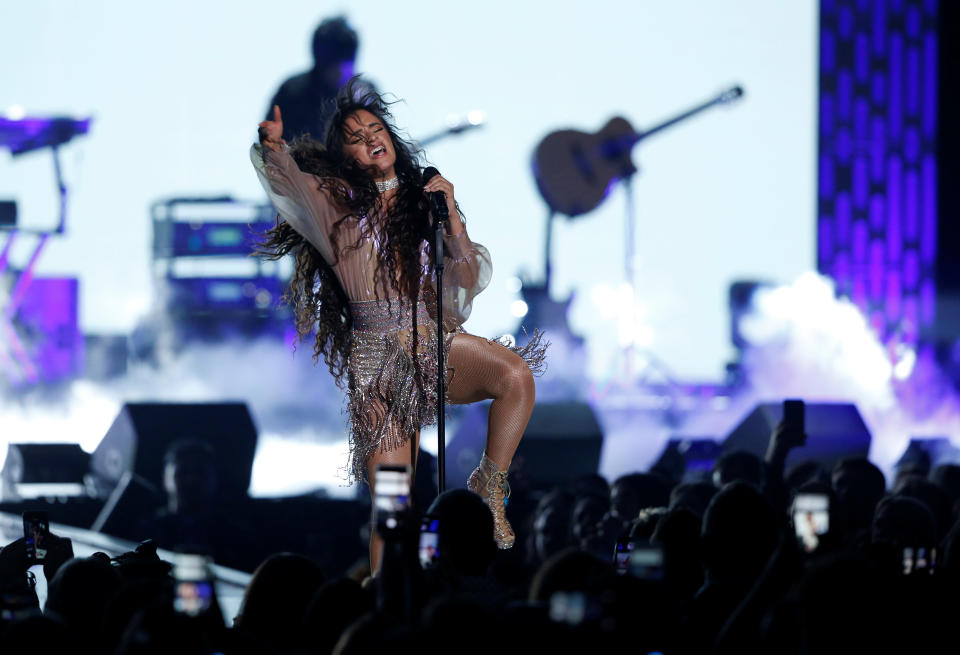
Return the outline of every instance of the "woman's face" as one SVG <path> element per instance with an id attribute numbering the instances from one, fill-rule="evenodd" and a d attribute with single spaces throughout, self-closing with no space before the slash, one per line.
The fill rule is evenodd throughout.
<path id="1" fill-rule="evenodd" d="M 358 110 L 347 117 L 344 126 L 344 155 L 372 173 L 374 179 L 388 179 L 395 176 L 394 167 L 396 155 L 387 127 L 374 114 L 365 110 Z"/>

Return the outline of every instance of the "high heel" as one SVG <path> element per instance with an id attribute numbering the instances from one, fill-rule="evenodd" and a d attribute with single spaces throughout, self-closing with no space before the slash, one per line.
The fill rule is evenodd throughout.
<path id="1" fill-rule="evenodd" d="M 515 534 L 505 514 L 505 501 L 510 495 L 510 488 L 507 478 L 507 471 L 498 470 L 496 464 L 484 453 L 480 464 L 470 475 L 467 482 L 467 488 L 481 496 L 492 512 L 494 521 L 494 538 L 499 549 L 509 549 L 515 544 Z"/>

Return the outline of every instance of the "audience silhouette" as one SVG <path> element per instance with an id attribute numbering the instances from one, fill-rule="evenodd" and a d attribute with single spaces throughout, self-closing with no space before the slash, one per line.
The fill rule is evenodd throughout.
<path id="1" fill-rule="evenodd" d="M 418 560 L 418 516 L 411 511 L 388 537 L 383 563 L 376 579 L 327 578 L 321 566 L 308 557 L 289 553 L 272 554 L 253 572 L 236 619 L 224 622 L 218 603 L 194 616 L 176 611 L 174 569 L 158 555 L 157 542 L 149 540 L 115 558 L 102 553 L 75 559 L 70 540 L 51 534 L 42 572 L 28 556 L 23 538 L 0 550 L 0 646 L 7 652 L 79 652 L 93 655 L 173 653 L 301 655 L 430 649 L 472 653 L 525 653 L 615 649 L 628 642 L 637 653 L 772 653 L 795 655 L 830 652 L 953 652 L 950 629 L 957 612 L 960 577 L 960 465 L 931 463 L 916 456 L 900 467 L 889 492 L 882 471 L 862 457 L 839 460 L 828 477 L 822 462 L 802 461 L 784 474 L 788 452 L 803 448 L 805 436 L 786 424 L 774 430 L 765 457 L 743 452 L 725 453 L 703 480 L 661 461 L 652 472 L 624 475 L 609 485 L 599 476 L 585 476 L 557 489 L 528 489 L 516 508 L 518 534 L 529 535 L 509 554 L 496 550 L 491 512 L 479 496 L 460 488 L 439 494 L 425 513 L 436 526 L 436 557 L 422 566 Z M 168 534 L 167 522 L 218 511 L 208 452 L 193 442 L 180 442 L 168 456 L 168 504 L 146 528 L 151 538 Z M 801 499 L 820 498 L 827 515 L 815 542 L 798 541 L 796 523 Z M 43 608 L 33 586 L 36 574 L 49 580 Z"/>

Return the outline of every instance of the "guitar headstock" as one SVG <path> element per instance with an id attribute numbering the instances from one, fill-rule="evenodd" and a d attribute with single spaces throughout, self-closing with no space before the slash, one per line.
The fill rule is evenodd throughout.
<path id="1" fill-rule="evenodd" d="M 721 93 L 717 101 L 722 104 L 728 104 L 737 100 L 743 96 L 744 92 L 741 86 L 737 85 Z"/>

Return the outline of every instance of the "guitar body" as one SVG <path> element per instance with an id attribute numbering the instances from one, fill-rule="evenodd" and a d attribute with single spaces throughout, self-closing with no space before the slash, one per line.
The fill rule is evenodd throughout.
<path id="1" fill-rule="evenodd" d="M 553 211 L 572 217 L 587 213 L 595 208 L 603 201 L 615 180 L 631 175 L 636 172 L 630 156 L 631 149 L 637 140 L 637 133 L 626 119 L 615 116 L 599 132 L 591 133 L 574 130 L 565 130 L 554 132 L 545 137 L 535 151 L 533 161 L 534 176 L 542 196 Z"/>
<path id="2" fill-rule="evenodd" d="M 523 343 L 524 339 L 523 328 L 527 327 L 529 332 L 527 336 L 532 335 L 532 329 L 536 328 L 551 333 L 552 338 L 562 337 L 566 339 L 583 341 L 580 337 L 574 335 L 567 321 L 568 312 L 573 299 L 572 294 L 563 300 L 557 301 L 551 299 L 548 288 L 544 285 L 525 284 L 520 291 L 528 308 L 527 314 L 523 318 L 516 334 L 519 343 Z"/>

